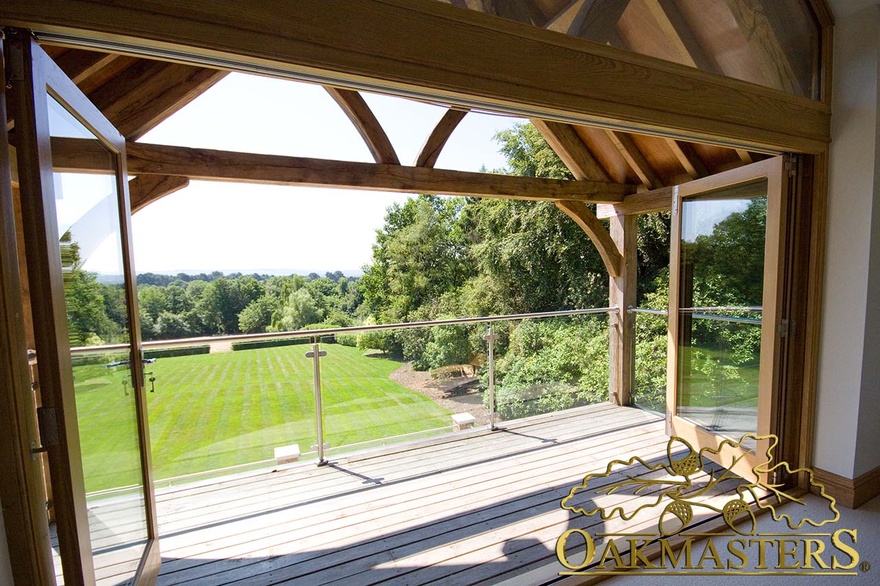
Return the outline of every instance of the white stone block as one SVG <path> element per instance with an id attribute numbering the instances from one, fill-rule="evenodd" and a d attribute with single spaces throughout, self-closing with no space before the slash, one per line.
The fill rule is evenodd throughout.
<path id="1" fill-rule="evenodd" d="M 297 443 L 286 446 L 278 447 L 274 449 L 275 460 L 277 464 L 284 464 L 298 461 L 300 454 L 300 449 Z"/>
<path id="2" fill-rule="evenodd" d="M 464 429 L 472 428 L 475 423 L 475 417 L 468 413 L 460 413 L 452 415 L 453 427 L 453 431 L 460 431 Z"/>

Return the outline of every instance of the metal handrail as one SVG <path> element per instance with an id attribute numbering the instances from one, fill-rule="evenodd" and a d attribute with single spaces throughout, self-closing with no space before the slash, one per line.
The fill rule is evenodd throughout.
<path id="1" fill-rule="evenodd" d="M 680 309 L 680 313 L 689 313 L 694 318 L 731 323 L 738 323 L 758 325 L 762 324 L 761 318 L 751 318 L 734 316 L 716 315 L 701 312 L 707 311 L 730 312 L 734 311 L 753 312 L 762 312 L 762 307 L 757 306 L 745 307 L 699 307 Z M 652 309 L 629 306 L 626 311 L 631 314 L 636 314 L 640 313 L 653 315 L 668 316 L 668 310 Z"/>
<path id="2" fill-rule="evenodd" d="M 680 308 L 679 312 L 753 312 L 761 313 L 764 310 L 762 306 L 711 306 L 707 307 L 698 307 Z"/>
<path id="3" fill-rule="evenodd" d="M 668 316 L 668 311 L 664 310 L 644 308 L 630 306 L 626 309 L 628 313 L 642 313 L 646 314 L 657 315 Z"/>
<path id="4" fill-rule="evenodd" d="M 159 348 L 195 344 L 213 343 L 226 341 L 233 342 L 253 341 L 269 339 L 310 338 L 318 338 L 331 335 L 413 328 L 447 325 L 460 325 L 526 319 L 595 314 L 602 313 L 619 312 L 619 307 L 596 308 L 515 314 L 457 318 L 427 321 L 367 325 L 309 330 L 301 330 L 286 332 L 268 332 L 256 334 L 245 334 L 222 336 L 208 336 L 169 340 L 158 340 L 142 342 L 142 348 Z M 70 354 L 126 350 L 131 346 L 127 344 L 114 344 L 112 345 L 73 347 Z"/>
<path id="5" fill-rule="evenodd" d="M 757 318 L 751 318 L 732 316 L 727 316 L 698 313 L 692 313 L 691 316 L 700 319 L 730 323 L 737 323 L 759 325 L 763 323 L 761 319 Z"/>

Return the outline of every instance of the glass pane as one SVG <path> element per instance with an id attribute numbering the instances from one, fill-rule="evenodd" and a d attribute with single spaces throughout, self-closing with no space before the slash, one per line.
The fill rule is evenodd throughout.
<path id="1" fill-rule="evenodd" d="M 654 308 L 659 314 L 639 313 L 632 315 L 635 337 L 635 371 L 633 377 L 632 400 L 634 404 L 641 408 L 663 414 L 666 408 L 668 330 L 668 319 L 663 308 Z"/>
<path id="2" fill-rule="evenodd" d="M 498 420 L 505 421 L 562 411 L 608 400 L 609 356 L 608 320 L 606 314 L 599 314 L 504 322 L 495 325 L 496 333 L 501 336 L 496 346 L 495 397 Z"/>
<path id="3" fill-rule="evenodd" d="M 681 263 L 678 324 L 679 328 L 679 348 L 677 414 L 716 434 L 737 439 L 747 432 L 757 432 L 757 414 L 765 235 L 767 202 L 767 180 L 756 182 L 685 200 L 682 205 Z"/>
<path id="4" fill-rule="evenodd" d="M 130 582 L 144 551 L 147 535 L 138 427 L 130 357 L 130 328 L 124 282 L 115 160 L 97 138 L 52 97 L 48 97 L 50 132 L 53 138 L 53 155 L 90 155 L 92 167 L 104 170 L 84 173 L 64 171 L 54 173 L 57 218 L 81 451 L 91 539 L 98 583 L 126 584 Z"/>
<path id="5" fill-rule="evenodd" d="M 222 342 L 145 350 L 144 355 L 151 363 L 146 366 L 154 479 L 160 488 L 256 469 L 263 469 L 292 461 L 298 449 L 304 460 L 316 444 L 314 393 L 312 387 L 311 361 L 305 357 L 307 340 L 271 340 Z"/>
<path id="6" fill-rule="evenodd" d="M 458 2 L 439 0 L 504 18 L 718 74 L 751 82 L 801 96 L 818 98 L 820 29 L 811 9 L 805 0 L 606 0 L 600 2 L 572 2 L 568 0 L 546 0 L 539 2 Z"/>
<path id="7" fill-rule="evenodd" d="M 321 378 L 324 415 L 324 436 L 331 449 L 342 451 L 366 449 L 429 437 L 486 424 L 489 417 L 484 406 L 477 357 L 484 342 L 485 326 L 469 325 L 447 325 L 441 326 L 349 334 L 323 337 L 321 347 L 327 354 L 321 361 Z M 399 346 L 400 352 L 389 350 Z"/>

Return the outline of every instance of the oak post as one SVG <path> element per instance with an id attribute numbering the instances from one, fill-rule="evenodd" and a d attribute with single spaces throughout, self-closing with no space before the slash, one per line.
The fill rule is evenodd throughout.
<path id="1" fill-rule="evenodd" d="M 618 307 L 618 311 L 609 314 L 609 336 L 610 340 L 609 357 L 609 386 L 611 402 L 620 405 L 627 405 L 631 403 L 631 398 L 635 364 L 634 316 L 627 311 L 628 307 L 636 305 L 637 264 L 636 257 L 637 235 L 637 215 L 615 215 L 610 218 L 610 234 L 622 259 L 618 276 L 609 276 L 609 307 Z"/>

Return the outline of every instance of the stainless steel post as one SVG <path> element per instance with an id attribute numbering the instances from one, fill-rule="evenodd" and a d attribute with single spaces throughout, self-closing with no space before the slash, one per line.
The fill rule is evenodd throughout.
<path id="1" fill-rule="evenodd" d="M 494 365 L 494 342 L 499 338 L 494 333 L 492 326 L 490 324 L 487 334 L 483 337 L 488 343 L 488 372 L 489 384 L 488 388 L 489 398 L 489 426 L 490 430 L 496 430 L 495 419 L 495 388 Z"/>
<path id="2" fill-rule="evenodd" d="M 316 416 L 316 426 L 317 444 L 318 466 L 328 464 L 324 456 L 325 442 L 324 444 L 322 398 L 320 368 L 320 357 L 327 355 L 326 351 L 321 351 L 316 339 L 312 345 L 312 351 L 306 353 L 306 357 L 313 359 L 314 392 Z"/>

